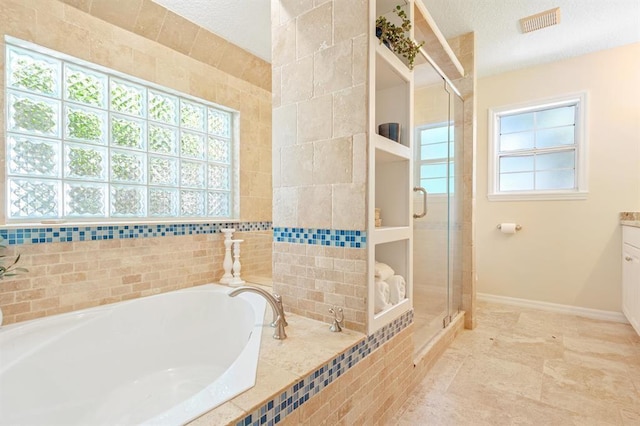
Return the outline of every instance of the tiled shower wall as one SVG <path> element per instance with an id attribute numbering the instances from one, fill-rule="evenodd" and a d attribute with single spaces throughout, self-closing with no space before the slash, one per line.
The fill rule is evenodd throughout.
<path id="1" fill-rule="evenodd" d="M 253 73 L 268 81 L 269 71 L 259 72 L 258 59 L 148 0 L 64 0 L 0 0 L 0 29 L 2 36 L 9 35 L 240 111 L 240 222 L 270 222 L 272 204 L 271 173 L 271 94 L 266 83 L 254 80 Z M 223 247 L 220 234 L 209 234 L 98 241 L 59 242 L 10 246 L 6 254 L 22 253 L 21 266 L 28 268 L 29 273 L 0 281 L 0 306 L 3 310 L 6 323 L 213 281 L 223 274 L 220 267 Z M 243 275 L 270 275 L 272 233 L 267 230 L 236 234 L 245 239 L 242 247 Z M 0 88 L 0 175 L 4 176 L 4 84 Z M 4 42 L 0 51 L 0 81 L 4 81 Z M 1 179 L 0 194 L 5 194 L 5 182 Z M 4 195 L 0 195 L 0 205 L 4 207 Z"/>
<path id="2" fill-rule="evenodd" d="M 461 63 L 465 71 L 465 76 L 458 80 L 454 81 L 455 85 L 459 89 L 464 100 L 464 128 L 463 153 L 464 157 L 463 168 L 463 181 L 462 250 L 462 308 L 465 312 L 465 328 L 470 329 L 475 328 L 476 282 L 476 275 L 474 235 L 475 220 L 474 216 L 476 191 L 475 190 L 475 170 L 474 163 L 475 155 L 476 127 L 475 122 L 476 100 L 475 96 L 476 76 L 475 49 L 475 34 L 471 32 L 462 35 L 448 41 L 454 53 Z"/>
<path id="3" fill-rule="evenodd" d="M 287 0 L 272 0 L 273 130 L 274 227 L 293 227 L 305 230 L 328 229 L 332 231 L 357 230 L 364 233 L 366 216 L 367 70 L 368 1 L 364 0 L 297 1 Z M 328 307 L 334 304 L 342 306 L 348 316 L 348 327 L 360 331 L 365 331 L 366 244 L 358 248 L 341 248 L 335 252 L 331 248 L 300 242 L 277 242 L 275 249 L 274 289 L 283 295 L 285 307 L 295 313 L 323 320 L 328 320 Z"/>
<path id="4" fill-rule="evenodd" d="M 271 90 L 271 65 L 266 61 L 256 56 L 176 14 L 151 0 L 59 0 L 93 16 L 148 39 L 157 42 L 183 54 L 264 89 Z M 41 3 L 41 0 L 24 1 L 25 5 Z"/>

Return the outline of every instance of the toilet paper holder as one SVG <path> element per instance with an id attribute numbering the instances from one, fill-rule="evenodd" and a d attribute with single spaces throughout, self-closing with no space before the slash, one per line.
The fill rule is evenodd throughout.
<path id="1" fill-rule="evenodd" d="M 520 231 L 522 228 L 522 226 L 518 224 L 516 224 L 515 230 L 518 231 Z M 502 227 L 502 225 L 500 224 L 499 225 L 498 223 L 497 228 L 499 231 Z"/>

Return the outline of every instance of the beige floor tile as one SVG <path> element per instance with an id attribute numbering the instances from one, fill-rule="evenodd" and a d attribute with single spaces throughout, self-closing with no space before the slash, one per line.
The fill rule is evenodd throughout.
<path id="1" fill-rule="evenodd" d="M 469 403 L 456 397 L 452 397 L 446 394 L 440 395 L 429 394 L 429 397 L 421 401 L 420 405 L 410 405 L 400 418 L 394 423 L 402 426 L 419 425 L 431 425 L 435 426 L 456 425 L 464 426 L 462 425 L 487 426 L 501 424 L 506 424 L 507 416 L 490 406 L 479 405 L 474 403 Z"/>
<path id="2" fill-rule="evenodd" d="M 464 360 L 471 355 L 461 351 L 454 350 L 447 350 L 438 360 L 429 373 L 417 387 L 416 392 L 417 395 L 433 392 L 445 392 L 457 374 L 463 364 Z"/>
<path id="3" fill-rule="evenodd" d="M 467 353 L 468 354 L 477 354 L 486 353 L 491 350 L 495 343 L 495 340 L 498 334 L 492 330 L 476 330 L 472 331 L 464 330 L 451 344 L 449 348 L 459 350 Z"/>
<path id="4" fill-rule="evenodd" d="M 449 387 L 449 391 L 458 392 L 476 384 L 480 384 L 493 390 L 523 396 L 535 400 L 539 400 L 541 395 L 543 375 L 541 371 L 519 363 L 493 357 L 488 354 L 472 355 L 465 359 L 458 373 Z"/>
<path id="5" fill-rule="evenodd" d="M 549 405 L 562 408 L 582 415 L 595 421 L 608 422 L 612 424 L 622 424 L 622 419 L 620 413 L 620 407 L 610 403 L 609 401 L 601 400 L 586 393 L 577 392 L 570 386 L 564 386 L 552 381 L 545 381 L 543 387 L 541 401 Z"/>
<path id="6" fill-rule="evenodd" d="M 624 373 L 618 373 L 610 370 L 569 363 L 563 360 L 547 360 L 544 367 L 544 376 L 545 383 L 549 383 L 570 391 L 571 394 L 583 394 L 592 397 L 597 400 L 612 404 L 629 405 L 640 405 L 640 395 L 636 390 L 630 378 Z"/>
<path id="7" fill-rule="evenodd" d="M 563 337 L 550 336 L 538 337 L 527 334 L 521 334 L 517 332 L 502 333 L 495 338 L 493 346 L 488 353 L 489 356 L 508 361 L 516 362 L 532 368 L 537 371 L 542 371 L 546 359 L 562 359 L 564 351 L 564 347 L 561 341 Z"/>
<path id="8" fill-rule="evenodd" d="M 640 425 L 640 407 L 636 406 L 632 407 L 624 407 L 620 409 L 620 413 L 622 418 L 622 424 L 626 426 L 635 426 Z"/>
<path id="9" fill-rule="evenodd" d="M 517 323 L 520 315 L 518 312 L 508 311 L 496 311 L 494 312 L 488 311 L 478 315 L 483 320 L 478 322 L 477 329 L 482 331 L 493 330 L 491 331 L 509 330 L 513 329 Z"/>
<path id="10" fill-rule="evenodd" d="M 578 414 L 521 396 L 494 390 L 480 384 L 475 384 L 465 391 L 460 388 L 460 393 L 433 394 L 421 400 L 420 404 L 410 405 L 397 421 L 399 425 L 535 425 L 578 425 L 597 424 Z"/>
<path id="11" fill-rule="evenodd" d="M 586 355 L 608 360 L 622 362 L 640 367 L 640 352 L 632 343 L 621 343 L 602 340 L 584 336 L 578 337 L 564 336 L 563 341 L 566 350 L 568 350 Z"/>
<path id="12" fill-rule="evenodd" d="M 478 326 L 474 331 L 463 331 L 444 353 L 389 424 L 406 425 L 580 425 L 640 425 L 640 338 L 629 325 L 586 319 L 580 317 L 480 301 L 477 310 Z"/>

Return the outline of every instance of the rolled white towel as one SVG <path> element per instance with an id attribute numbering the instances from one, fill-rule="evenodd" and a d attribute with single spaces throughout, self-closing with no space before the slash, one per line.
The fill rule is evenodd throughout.
<path id="1" fill-rule="evenodd" d="M 375 285 L 374 306 L 374 310 L 376 314 L 391 307 L 392 306 L 389 302 L 389 285 L 384 281 L 376 279 L 374 285 Z"/>
<path id="2" fill-rule="evenodd" d="M 405 299 L 406 294 L 406 283 L 402 275 L 395 275 L 386 280 L 386 282 L 389 286 L 389 302 L 394 305 Z"/>
<path id="3" fill-rule="evenodd" d="M 394 271 L 391 267 L 384 263 L 378 262 L 376 260 L 375 265 L 375 277 L 380 280 L 385 281 L 389 278 L 393 276 L 395 272 Z"/>

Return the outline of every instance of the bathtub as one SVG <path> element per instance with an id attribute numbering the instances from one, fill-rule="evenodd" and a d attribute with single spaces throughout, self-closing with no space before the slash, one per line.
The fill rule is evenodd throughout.
<path id="1" fill-rule="evenodd" d="M 254 294 L 245 293 L 233 299 L 227 295 L 229 288 L 211 284 L 11 325 L 0 328 L 0 425 L 117 425 L 141 424 L 174 425 L 183 424 L 254 386 L 265 306 L 265 300 Z"/>

